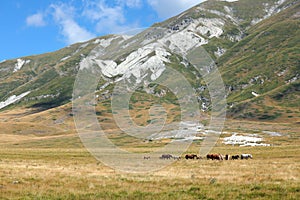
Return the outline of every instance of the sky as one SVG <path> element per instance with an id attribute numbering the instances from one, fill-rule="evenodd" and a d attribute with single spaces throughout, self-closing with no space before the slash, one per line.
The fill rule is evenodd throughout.
<path id="1" fill-rule="evenodd" d="M 1 28 L 0 35 L 0 61 L 7 60 L 30 55 L 40 54 L 57 50 L 77 42 L 82 42 L 102 35 L 124 33 L 149 27 L 154 23 L 159 22 L 176 15 L 202 2 L 204 0 L 59 0 L 4 0 L 0 2 L 0 24 Z"/>

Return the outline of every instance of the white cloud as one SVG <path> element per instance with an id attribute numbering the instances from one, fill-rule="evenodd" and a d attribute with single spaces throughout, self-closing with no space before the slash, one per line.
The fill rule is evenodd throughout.
<path id="1" fill-rule="evenodd" d="M 47 25 L 46 24 L 45 20 L 44 22 L 44 18 L 43 14 L 39 13 L 32 15 L 27 17 L 26 20 L 26 24 L 29 26 L 35 26 L 39 27 Z"/>
<path id="2" fill-rule="evenodd" d="M 137 8 L 141 7 L 142 3 L 142 0 L 117 0 L 117 3 L 120 5 L 124 5 L 130 8 Z"/>
<path id="3" fill-rule="evenodd" d="M 65 5 L 66 4 L 62 4 L 58 5 L 51 5 L 51 6 L 54 10 L 53 15 L 55 20 L 59 25 L 61 28 L 62 33 L 66 40 L 67 44 L 72 44 L 78 42 L 82 42 L 90 39 L 95 37 L 95 35 L 79 25 L 74 19 L 74 15 L 75 11 L 73 7 Z"/>
<path id="4" fill-rule="evenodd" d="M 194 6 L 204 1 L 205 0 L 147 0 L 148 4 L 155 10 L 160 18 L 164 19 L 177 15 L 193 6 Z"/>
<path id="5" fill-rule="evenodd" d="M 139 27 L 137 23 L 134 23 L 128 24 L 124 15 L 124 0 L 118 0 L 118 5 L 114 6 L 109 6 L 102 0 L 95 2 L 89 2 L 89 3 L 86 7 L 83 12 L 83 16 L 84 16 L 93 21 L 96 25 L 96 31 L 99 33 L 116 33 L 125 32 L 128 30 Z M 133 0 L 129 1 L 125 4 L 128 6 L 137 6 L 141 2 L 139 1 Z"/>

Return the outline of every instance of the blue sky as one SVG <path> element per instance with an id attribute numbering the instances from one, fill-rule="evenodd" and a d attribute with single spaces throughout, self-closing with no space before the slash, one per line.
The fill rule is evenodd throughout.
<path id="1" fill-rule="evenodd" d="M 168 18 L 174 16 L 187 9 L 202 2 L 204 0 L 70 0 L 66 1 L 46 0 L 4 0 L 0 2 L 0 24 L 1 28 L 0 35 L 0 61 L 29 55 L 45 53 L 59 49 L 71 44 L 88 40 L 95 37 L 112 33 L 117 33 L 126 32 L 130 30 L 150 27 L 154 22 L 159 22 Z"/>

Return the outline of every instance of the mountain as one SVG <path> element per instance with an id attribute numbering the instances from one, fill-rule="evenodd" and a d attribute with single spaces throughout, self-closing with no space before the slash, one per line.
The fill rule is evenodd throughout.
<path id="1" fill-rule="evenodd" d="M 227 115 L 232 118 L 254 120 L 292 121 L 299 122 L 300 72 L 299 54 L 300 50 L 299 16 L 300 4 L 298 0 L 251 0 L 225 1 L 209 0 L 163 22 L 155 24 L 143 32 L 131 37 L 124 35 L 109 35 L 93 39 L 86 42 L 74 44 L 60 50 L 46 54 L 29 56 L 6 61 L 0 63 L 0 113 L 15 111 L 19 116 L 26 117 L 44 112 L 58 112 L 51 120 L 56 121 L 64 117 L 60 115 L 72 116 L 71 103 L 75 80 L 80 68 L 98 65 L 97 71 L 100 75 L 96 88 L 96 113 L 100 120 L 108 122 L 112 113 L 110 101 L 115 86 L 121 81 L 125 79 L 141 82 L 145 77 L 155 80 L 162 76 L 167 66 L 176 70 L 185 77 L 196 93 L 203 115 L 207 115 L 211 112 L 212 104 L 209 91 L 202 75 L 195 69 L 184 55 L 195 47 L 203 47 L 217 66 L 224 82 L 227 102 Z M 175 94 L 166 87 L 158 84 L 153 84 L 146 87 L 137 89 L 130 99 L 130 110 L 139 125 L 147 125 L 150 115 L 145 110 L 158 103 L 162 103 L 167 111 L 168 118 L 167 122 L 178 121 L 180 117 L 180 107 Z M 62 108 L 65 112 L 61 113 L 57 108 Z"/>
<path id="2" fill-rule="evenodd" d="M 236 44 L 221 57 L 218 60 L 225 81 L 230 94 L 227 100 L 231 104 L 230 115 L 240 118 L 268 119 L 287 118 L 299 117 L 299 93 L 300 89 L 299 80 L 300 64 L 299 55 L 300 51 L 299 12 L 299 2 L 289 8 L 269 18 L 264 20 L 248 29 L 243 40 Z"/>

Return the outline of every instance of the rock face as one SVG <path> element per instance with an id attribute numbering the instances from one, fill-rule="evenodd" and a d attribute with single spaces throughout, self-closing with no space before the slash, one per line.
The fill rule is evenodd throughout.
<path id="1" fill-rule="evenodd" d="M 93 65 L 99 66 L 93 70 L 100 71 L 101 76 L 96 92 L 99 97 L 104 91 L 110 91 L 105 96 L 110 97 L 112 93 L 111 86 L 125 79 L 133 81 L 139 85 L 147 76 L 149 81 L 155 81 L 165 73 L 168 67 L 178 71 L 186 76 L 195 91 L 202 111 L 209 111 L 211 105 L 209 93 L 201 75 L 193 67 L 186 57 L 187 52 L 201 46 L 206 50 L 218 66 L 227 89 L 226 93 L 232 117 L 246 117 L 253 116 L 253 111 L 249 111 L 249 116 L 239 115 L 246 109 L 250 109 L 252 98 L 254 102 L 266 97 L 265 93 L 279 103 L 292 92 L 299 92 L 299 71 L 296 54 L 296 50 L 292 47 L 298 44 L 298 40 L 293 40 L 298 34 L 299 2 L 295 0 L 240 0 L 238 1 L 206 1 L 188 10 L 177 16 L 155 25 L 141 33 L 131 37 L 124 35 L 111 35 L 93 39 L 87 42 L 75 44 L 53 53 L 10 60 L 0 63 L 0 109 L 8 109 L 9 105 L 20 103 L 29 107 L 39 107 L 50 108 L 71 102 L 74 82 L 79 69 L 88 69 Z M 153 87 L 144 90 L 161 97 L 168 97 L 170 91 Z M 203 70 L 210 71 L 212 66 L 203 66 Z M 288 52 L 289 58 L 285 58 L 281 56 L 284 52 Z M 13 97 L 18 101 L 6 102 Z M 286 38 L 281 36 L 281 31 L 285 32 Z M 276 88 L 283 89 L 277 92 Z M 275 57 L 276 53 L 280 54 Z"/>

